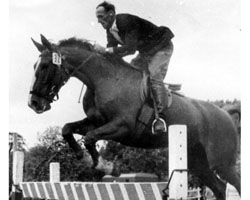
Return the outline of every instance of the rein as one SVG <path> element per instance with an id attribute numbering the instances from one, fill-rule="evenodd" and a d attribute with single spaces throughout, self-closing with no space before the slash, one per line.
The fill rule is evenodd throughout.
<path id="1" fill-rule="evenodd" d="M 57 66 L 63 68 L 65 73 L 66 73 L 67 77 L 67 79 L 65 80 L 63 85 L 68 81 L 71 76 L 79 70 L 82 66 L 83 65 L 87 63 L 93 56 L 92 54 L 88 56 L 86 60 L 85 60 L 71 73 L 68 72 L 68 70 L 62 67 L 62 63 L 60 66 Z M 84 85 L 83 83 L 81 90 L 78 101 L 78 103 L 80 103 L 80 99 L 82 95 Z M 57 92 L 56 96 L 58 97 L 57 100 L 59 99 L 59 96 Z"/>
<path id="2" fill-rule="evenodd" d="M 52 63 L 55 64 L 60 68 L 65 70 L 63 70 L 65 73 L 67 78 L 66 79 L 63 83 L 62 86 L 68 81 L 71 76 L 72 76 L 85 64 L 93 57 L 93 54 L 92 54 L 88 56 L 78 67 L 73 70 L 73 72 L 69 73 L 68 69 L 67 69 L 64 67 L 63 66 L 61 61 L 60 64 Z M 58 98 L 54 100 L 53 98 L 53 101 L 55 101 L 59 99 L 58 91 L 55 93 L 53 94 Z M 81 95 L 83 88 L 84 85 L 83 84 L 80 95 L 81 97 Z M 65 58 L 63 60 L 67 61 L 65 59 Z M 54 87 L 53 85 L 52 89 Z M 69 62 L 68 64 L 70 65 Z M 80 99 L 80 97 L 78 98 Z"/>
<path id="3" fill-rule="evenodd" d="M 67 78 L 66 81 L 73 75 L 75 74 L 73 73 L 75 73 L 85 64 L 93 57 L 93 54 L 92 54 L 88 56 L 77 68 L 73 70 L 73 72 L 69 73 L 68 69 L 67 69 L 63 67 L 62 62 L 60 65 L 56 65 L 60 68 L 63 68 L 65 73 L 67 74 Z"/>

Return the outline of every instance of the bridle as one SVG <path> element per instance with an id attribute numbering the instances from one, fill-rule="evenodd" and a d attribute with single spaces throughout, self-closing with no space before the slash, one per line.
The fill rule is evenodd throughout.
<path id="1" fill-rule="evenodd" d="M 63 63 L 67 63 L 67 65 L 72 66 L 72 65 L 67 62 L 65 56 L 62 56 L 61 53 L 56 52 L 52 52 L 52 63 L 57 66 L 59 70 L 60 70 L 64 73 L 64 77 L 66 77 L 64 81 L 62 81 L 62 83 L 55 85 L 57 84 L 54 84 L 52 85 L 48 94 L 48 95 L 43 96 L 37 91 L 30 91 L 30 94 L 32 94 L 45 99 L 49 102 L 57 101 L 59 99 L 59 95 L 58 94 L 61 87 L 66 84 L 70 77 L 72 76 L 85 64 L 93 57 L 93 54 L 91 54 L 78 66 L 71 72 L 70 73 L 69 69 L 64 66 Z"/>

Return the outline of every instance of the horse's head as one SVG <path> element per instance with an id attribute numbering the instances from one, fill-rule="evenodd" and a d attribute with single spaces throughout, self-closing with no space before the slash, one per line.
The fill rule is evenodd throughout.
<path id="1" fill-rule="evenodd" d="M 41 35 L 42 44 L 37 42 L 32 39 L 33 42 L 37 48 L 41 53 L 38 60 L 34 66 L 34 75 L 31 87 L 29 96 L 28 105 L 37 113 L 43 113 L 51 108 L 50 104 L 54 101 L 58 99 L 58 93 L 60 89 L 65 83 L 69 79 L 68 73 L 62 65 L 62 57 L 60 53 L 60 49 L 57 48 L 57 46 L 49 42 L 45 37 Z"/>
<path id="2" fill-rule="evenodd" d="M 38 60 L 34 66 L 34 76 L 30 91 L 28 104 L 36 113 L 43 113 L 51 108 L 50 104 L 54 101 L 58 99 L 58 93 L 61 88 L 72 75 L 79 79 L 90 88 L 94 88 L 96 84 L 100 83 L 100 79 L 117 82 L 117 78 L 116 73 L 109 73 L 115 70 L 121 70 L 120 66 L 125 69 L 124 74 L 128 74 L 127 69 L 131 70 L 131 74 L 135 72 L 133 68 L 126 63 L 121 58 L 117 58 L 114 56 L 102 56 L 97 54 L 94 49 L 92 44 L 87 40 L 72 38 L 60 41 L 58 44 L 51 44 L 45 37 L 41 35 L 41 44 L 32 39 L 33 43 L 41 53 Z"/>

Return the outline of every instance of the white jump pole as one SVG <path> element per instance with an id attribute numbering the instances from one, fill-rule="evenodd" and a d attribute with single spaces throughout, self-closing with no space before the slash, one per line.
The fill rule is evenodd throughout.
<path id="1" fill-rule="evenodd" d="M 24 156 L 24 152 L 18 150 L 17 134 L 15 133 L 13 133 L 13 172 L 12 177 L 13 181 L 12 192 L 12 200 L 17 200 L 21 199 L 21 193 L 18 188 L 19 184 L 19 183 L 23 181 L 23 174 Z"/>
<path id="2" fill-rule="evenodd" d="M 56 162 L 52 162 L 51 164 L 50 162 L 50 182 L 60 182 L 60 164 Z"/>
<path id="3" fill-rule="evenodd" d="M 13 164 L 13 183 L 14 185 L 18 185 L 19 183 L 23 181 L 23 169 L 24 157 L 24 153 L 20 151 L 16 151 L 15 153 L 14 151 Z"/>
<path id="4" fill-rule="evenodd" d="M 172 173 L 172 175 L 169 187 L 169 199 L 187 199 L 188 193 L 188 172 L 186 171 L 178 171 L 181 169 L 187 170 L 187 129 L 186 125 L 172 125 L 169 128 L 169 179 Z M 178 170 L 176 171 L 173 170 Z"/>

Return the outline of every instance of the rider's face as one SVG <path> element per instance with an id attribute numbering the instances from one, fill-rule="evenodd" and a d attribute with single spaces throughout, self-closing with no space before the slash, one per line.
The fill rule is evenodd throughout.
<path id="1" fill-rule="evenodd" d="M 98 24 L 99 22 L 103 27 L 105 29 L 109 29 L 111 27 L 114 20 L 114 12 L 112 11 L 106 12 L 104 8 L 104 7 L 101 6 L 97 8 L 96 11 L 96 16 L 98 20 Z"/>

